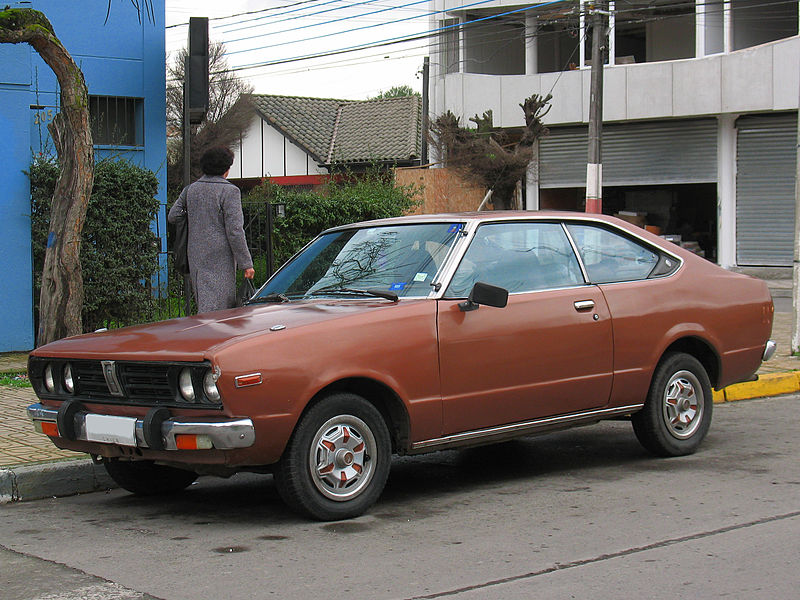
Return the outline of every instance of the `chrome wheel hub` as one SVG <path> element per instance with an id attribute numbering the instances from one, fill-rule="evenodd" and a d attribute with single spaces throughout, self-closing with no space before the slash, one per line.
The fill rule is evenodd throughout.
<path id="1" fill-rule="evenodd" d="M 367 425 L 360 419 L 351 415 L 342 415 L 330 419 L 318 429 L 311 446 L 309 457 L 309 468 L 312 481 L 317 489 L 327 498 L 337 501 L 351 500 L 365 490 L 373 475 L 374 469 L 372 457 L 377 455 L 375 438 Z"/>
<path id="2" fill-rule="evenodd" d="M 702 386 L 694 374 L 689 371 L 679 371 L 672 376 L 668 382 L 664 393 L 663 412 L 663 417 L 668 430 L 671 435 L 679 439 L 685 439 L 692 436 L 701 424 L 704 407 L 704 396 Z"/>

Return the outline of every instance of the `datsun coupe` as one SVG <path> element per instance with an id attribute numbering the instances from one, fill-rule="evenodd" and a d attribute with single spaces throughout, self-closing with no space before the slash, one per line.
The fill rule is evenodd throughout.
<path id="1" fill-rule="evenodd" d="M 630 419 L 635 436 L 648 451 L 661 457 L 694 453 L 709 430 L 713 410 L 712 390 L 750 379 L 776 348 L 770 339 L 774 306 L 765 282 L 726 270 L 655 235 L 614 217 L 552 212 L 483 212 L 403 217 L 337 227 L 321 233 L 271 277 L 244 307 L 67 338 L 38 348 L 29 357 L 29 374 L 39 401 L 27 409 L 36 427 L 59 447 L 90 454 L 122 488 L 143 495 L 181 491 L 203 474 L 227 476 L 240 471 L 272 473 L 279 493 L 289 505 L 314 518 L 335 521 L 360 515 L 376 502 L 386 483 L 393 454 L 408 455 L 482 444 L 611 419 Z"/>

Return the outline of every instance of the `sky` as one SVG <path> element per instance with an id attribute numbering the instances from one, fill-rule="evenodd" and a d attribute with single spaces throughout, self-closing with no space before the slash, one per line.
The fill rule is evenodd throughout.
<path id="1" fill-rule="evenodd" d="M 430 0 L 166 0 L 166 48 L 169 58 L 187 43 L 189 17 L 209 17 L 209 37 L 211 42 L 224 42 L 229 67 L 242 67 L 343 49 L 425 32 L 429 27 L 428 13 L 432 10 Z M 428 50 L 426 39 L 354 52 L 275 65 L 255 66 L 237 71 L 238 76 L 250 83 L 256 93 L 347 99 L 368 99 L 394 86 L 407 85 L 421 92 L 422 83 L 419 73 Z M 260 11 L 254 14 L 233 16 L 250 11 Z"/>

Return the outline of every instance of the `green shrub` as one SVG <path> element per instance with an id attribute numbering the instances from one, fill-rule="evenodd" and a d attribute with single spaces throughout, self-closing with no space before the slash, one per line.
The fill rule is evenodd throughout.
<path id="1" fill-rule="evenodd" d="M 83 325 L 85 331 L 91 331 L 100 327 L 130 324 L 148 320 L 155 307 L 150 280 L 158 270 L 158 239 L 150 228 L 160 206 L 155 196 L 159 182 L 154 174 L 125 160 L 102 160 L 95 165 L 94 184 L 82 233 L 81 262 L 84 290 Z M 59 167 L 51 160 L 36 158 L 31 166 L 32 236 L 35 289 L 35 309 L 37 314 L 45 247 L 48 234 L 51 201 Z"/>
<path id="2" fill-rule="evenodd" d="M 243 202 L 246 223 L 248 220 L 248 207 L 268 202 L 286 204 L 285 217 L 274 221 L 273 249 L 276 269 L 314 237 L 327 228 L 354 222 L 399 216 L 407 212 L 417 205 L 418 189 L 412 185 L 403 186 L 395 184 L 391 175 L 372 169 L 366 173 L 335 178 L 325 186 L 321 193 L 294 190 L 269 183 L 265 183 L 251 191 Z M 266 247 L 266 240 L 254 239 L 248 233 L 248 242 L 251 247 Z"/>

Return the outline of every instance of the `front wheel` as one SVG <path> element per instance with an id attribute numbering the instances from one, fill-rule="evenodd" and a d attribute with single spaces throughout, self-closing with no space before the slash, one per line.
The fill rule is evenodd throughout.
<path id="1" fill-rule="evenodd" d="M 632 416 L 632 424 L 637 438 L 646 449 L 659 456 L 680 456 L 694 453 L 708 432 L 712 417 L 713 401 L 709 377 L 703 365 L 693 356 L 683 353 L 673 353 L 665 356 L 656 369 L 646 401 L 642 410 Z"/>
<path id="2" fill-rule="evenodd" d="M 383 489 L 389 472 L 391 457 L 391 447 L 388 430 L 380 412 L 362 397 L 347 392 L 329 396 L 314 406 L 301 418 L 275 473 L 275 480 L 280 495 L 289 506 L 320 520 L 340 520 L 360 516 L 376 501 Z"/>
<path id="3" fill-rule="evenodd" d="M 173 493 L 180 491 L 187 487 L 197 479 L 198 475 L 194 472 L 168 466 L 156 464 L 151 461 L 126 461 L 115 459 L 104 459 L 104 466 L 111 479 L 124 489 L 137 495 L 144 496 L 161 495 Z"/>

